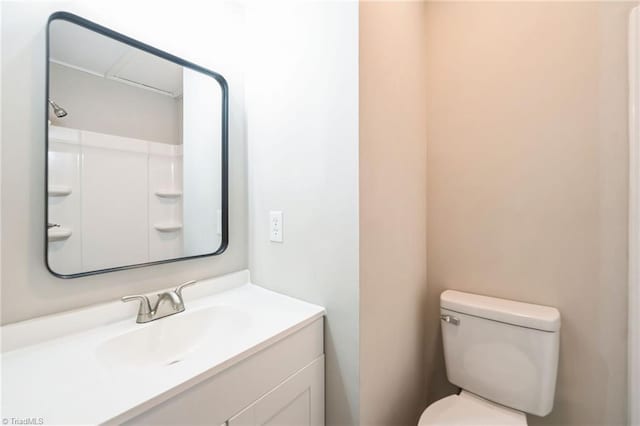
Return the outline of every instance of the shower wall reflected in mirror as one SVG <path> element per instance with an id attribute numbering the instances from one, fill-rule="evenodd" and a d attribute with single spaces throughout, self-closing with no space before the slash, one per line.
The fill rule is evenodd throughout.
<path id="1" fill-rule="evenodd" d="M 71 277 L 221 253 L 227 244 L 226 179 L 227 98 L 226 84 L 221 76 L 73 15 L 58 12 L 51 17 L 48 29 L 47 169 L 46 259 L 49 270 L 60 277 Z"/>

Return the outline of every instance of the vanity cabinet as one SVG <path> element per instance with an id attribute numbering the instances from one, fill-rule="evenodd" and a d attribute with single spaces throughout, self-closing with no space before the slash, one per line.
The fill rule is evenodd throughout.
<path id="1" fill-rule="evenodd" d="M 258 347 L 242 361 L 236 363 L 207 379 L 167 398 L 161 403 L 142 412 L 130 412 L 119 419 L 115 419 L 114 423 L 132 425 L 208 425 L 241 426 L 267 425 L 274 426 L 324 426 L 324 372 L 323 317 L 294 332 L 287 333 L 279 340 L 264 347 Z"/>
<path id="2" fill-rule="evenodd" d="M 156 425 L 198 425 L 221 426 L 260 425 L 295 425 L 322 426 L 324 422 L 324 349 L 323 344 L 324 308 L 270 291 L 250 283 L 248 270 L 202 281 L 185 293 L 187 308 L 184 312 L 144 324 L 135 323 L 136 307 L 119 301 L 2 326 L 2 388 L 7 390 L 0 401 L 0 410 L 6 418 L 44 418 L 47 424 Z"/>

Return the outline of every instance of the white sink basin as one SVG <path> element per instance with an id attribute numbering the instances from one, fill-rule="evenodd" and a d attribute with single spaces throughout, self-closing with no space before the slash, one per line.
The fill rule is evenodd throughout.
<path id="1" fill-rule="evenodd" d="M 247 313 L 227 306 L 214 306 L 191 312 L 187 311 L 140 325 L 125 333 L 107 340 L 96 348 L 97 357 L 100 361 L 113 367 L 151 368 L 161 365 L 171 365 L 179 362 L 202 345 L 207 339 L 213 336 L 220 339 L 217 344 L 228 344 L 230 339 L 239 338 L 250 325 L 251 321 Z"/>

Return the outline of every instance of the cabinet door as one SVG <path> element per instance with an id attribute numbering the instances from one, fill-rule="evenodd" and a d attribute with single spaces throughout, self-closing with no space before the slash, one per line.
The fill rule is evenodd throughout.
<path id="1" fill-rule="evenodd" d="M 241 412 L 228 421 L 228 426 L 324 426 L 324 355 L 296 373 Z"/>

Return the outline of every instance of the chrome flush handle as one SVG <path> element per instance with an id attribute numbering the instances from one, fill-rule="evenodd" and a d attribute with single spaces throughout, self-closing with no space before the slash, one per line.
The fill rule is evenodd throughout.
<path id="1" fill-rule="evenodd" d="M 456 317 L 449 315 L 441 315 L 440 318 L 443 321 L 450 324 L 458 326 L 460 324 L 460 320 Z"/>

